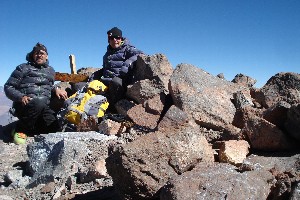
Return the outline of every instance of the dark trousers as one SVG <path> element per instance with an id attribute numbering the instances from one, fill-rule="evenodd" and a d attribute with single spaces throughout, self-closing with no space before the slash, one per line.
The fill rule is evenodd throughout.
<path id="1" fill-rule="evenodd" d="M 118 77 L 114 77 L 110 83 L 109 82 L 108 91 L 108 95 L 109 109 L 113 111 L 115 110 L 114 107 L 115 104 L 120 100 L 124 98 L 125 98 L 126 90 L 127 85 L 125 81 Z"/>
<path id="2" fill-rule="evenodd" d="M 16 111 L 16 116 L 17 116 L 19 120 L 16 126 L 16 131 L 24 132 L 27 134 L 31 135 L 44 133 L 55 132 L 59 130 L 59 127 L 55 113 L 49 106 L 45 100 L 37 98 L 33 98 L 28 104 L 24 106 L 20 103 L 16 103 L 14 106 Z"/>

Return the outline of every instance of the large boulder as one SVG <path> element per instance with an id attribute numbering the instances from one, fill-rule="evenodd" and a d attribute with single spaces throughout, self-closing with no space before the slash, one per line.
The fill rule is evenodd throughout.
<path id="1" fill-rule="evenodd" d="M 253 154 L 249 156 L 244 160 L 242 165 L 239 167 L 239 171 L 267 171 L 271 172 L 274 177 L 274 179 L 269 183 L 272 184 L 271 191 L 267 199 L 294 199 L 290 197 L 299 196 L 299 188 L 295 187 L 299 183 L 300 155 L 291 153 L 283 152 L 276 153 L 272 152 L 273 153 L 267 153 Z"/>
<path id="2" fill-rule="evenodd" d="M 169 200 L 194 199 L 263 199 L 267 199 L 271 186 L 269 183 L 274 178 L 269 171 L 254 171 L 239 173 L 233 165 L 222 163 L 199 163 L 193 170 L 186 172 L 181 175 L 172 177 L 163 188 L 160 194 L 160 199 Z"/>
<path id="3" fill-rule="evenodd" d="M 212 148 L 202 134 L 197 126 L 189 126 L 187 123 L 183 124 L 186 119 L 184 114 L 180 114 L 181 117 L 178 118 L 172 114 L 167 113 L 168 119 L 164 121 L 163 126 L 157 131 L 141 137 L 130 143 L 117 147 L 111 155 L 107 159 L 107 168 L 109 173 L 112 177 L 115 185 L 119 189 L 121 196 L 127 199 L 151 199 L 157 197 L 159 189 L 167 182 L 167 180 L 171 177 L 192 169 L 198 162 L 214 162 L 214 157 Z M 168 127 L 172 124 L 178 126 L 170 130 L 162 127 Z M 175 108 L 174 107 L 173 112 L 182 112 Z M 176 119 L 172 120 L 173 115 Z"/>
<path id="4" fill-rule="evenodd" d="M 257 116 L 254 113 L 246 112 L 244 114 L 245 127 L 244 125 L 243 131 L 247 136 L 250 142 L 251 146 L 253 150 L 274 151 L 279 151 L 292 150 L 296 148 L 297 148 L 297 143 L 275 125 L 267 121 L 261 117 Z"/>
<path id="5" fill-rule="evenodd" d="M 94 164 L 100 159 L 105 159 L 108 155 L 108 146 L 117 139 L 116 136 L 107 136 L 94 132 L 87 132 L 83 133 L 73 132 L 66 132 L 64 133 L 52 133 L 45 135 L 40 135 L 35 137 L 35 142 L 28 145 L 27 149 L 29 160 L 29 169 L 32 175 L 31 183 L 26 187 L 31 188 L 36 186 L 39 184 L 53 182 L 57 177 L 60 180 L 66 180 L 69 176 L 73 176 L 80 173 L 88 175 L 98 173 L 90 171 L 90 169 L 94 170 L 95 168 Z M 94 180 L 100 177 L 94 176 Z M 88 178 L 82 176 L 83 180 Z"/>
<path id="6" fill-rule="evenodd" d="M 203 70 L 192 65 L 186 64 L 179 64 L 176 68 L 171 76 L 169 90 L 175 105 L 190 115 L 200 126 L 219 131 L 222 130 L 232 133 L 233 137 L 228 139 L 235 139 L 239 138 L 238 134 L 240 130 L 236 127 L 232 125 L 236 112 L 236 107 L 232 101 L 233 97 L 233 94 L 243 90 L 247 93 L 251 93 L 248 88 L 226 81 L 211 75 Z"/>
<path id="7" fill-rule="evenodd" d="M 283 72 L 275 75 L 270 78 L 265 85 L 261 88 L 261 92 L 263 93 L 262 99 L 260 100 L 265 107 L 270 107 L 280 101 L 285 101 L 290 104 L 296 104 L 300 103 L 300 74 L 296 73 L 283 73 Z"/>

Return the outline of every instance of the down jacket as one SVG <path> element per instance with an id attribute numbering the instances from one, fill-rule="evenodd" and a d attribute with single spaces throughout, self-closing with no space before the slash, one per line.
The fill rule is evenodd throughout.
<path id="1" fill-rule="evenodd" d="M 125 76 L 132 65 L 133 62 L 137 60 L 137 56 L 143 52 L 137 49 L 133 46 L 130 43 L 127 39 L 124 39 L 123 44 L 118 48 L 114 49 L 109 46 L 108 44 L 107 51 L 103 57 L 103 75 L 100 79 L 106 84 L 107 84 L 111 81 L 113 77 L 118 77 L 122 78 Z"/>
<path id="2" fill-rule="evenodd" d="M 51 96 L 51 91 L 54 84 L 55 78 L 55 72 L 53 68 L 47 63 L 41 66 L 37 66 L 30 62 L 18 65 L 7 81 L 4 86 L 4 90 L 7 97 L 14 102 L 21 102 L 22 96 L 28 96 L 32 98 L 39 98 L 44 100 L 49 104 Z"/>

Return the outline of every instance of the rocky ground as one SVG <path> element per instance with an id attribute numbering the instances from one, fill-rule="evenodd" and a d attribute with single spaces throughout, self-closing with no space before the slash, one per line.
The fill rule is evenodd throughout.
<path id="1" fill-rule="evenodd" d="M 76 184 L 72 186 L 72 190 L 68 190 L 60 191 L 60 188 L 55 189 L 56 185 L 52 182 L 48 184 L 41 184 L 36 187 L 29 189 L 27 189 L 21 186 L 24 183 L 19 183 L 19 186 L 16 180 L 12 185 L 8 179 L 13 179 L 18 176 L 19 173 L 23 173 L 22 176 L 25 177 L 29 175 L 26 171 L 26 166 L 28 161 L 28 157 L 26 149 L 28 145 L 34 141 L 34 137 L 29 137 L 27 143 L 24 145 L 17 145 L 11 142 L 11 138 L 7 133 L 12 128 L 13 123 L 6 126 L 1 125 L 0 134 L 0 200 L 7 200 L 14 199 L 12 200 L 37 199 L 80 199 L 84 200 L 89 199 L 119 199 L 119 198 L 112 184 L 112 180 L 108 178 L 98 179 L 96 181 L 82 184 Z"/>

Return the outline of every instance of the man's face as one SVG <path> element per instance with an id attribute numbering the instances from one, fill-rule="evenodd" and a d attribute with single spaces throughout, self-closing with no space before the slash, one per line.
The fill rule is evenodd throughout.
<path id="1" fill-rule="evenodd" d="M 122 43 L 122 38 L 117 36 L 110 36 L 108 37 L 110 46 L 115 49 L 116 48 L 120 47 Z"/>
<path id="2" fill-rule="evenodd" d="M 38 50 L 40 51 L 35 51 L 33 54 L 33 59 L 34 63 L 39 64 L 37 65 L 41 65 L 43 64 L 47 61 L 48 57 L 48 54 L 43 50 Z"/>

